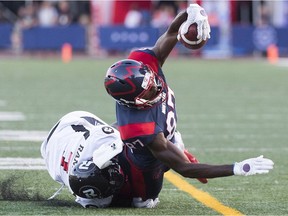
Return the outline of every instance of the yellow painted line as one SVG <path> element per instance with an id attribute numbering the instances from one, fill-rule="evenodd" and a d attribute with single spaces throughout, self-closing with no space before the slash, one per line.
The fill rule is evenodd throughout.
<path id="1" fill-rule="evenodd" d="M 187 193 L 200 202 L 210 208 L 217 212 L 218 212 L 223 215 L 245 215 L 240 212 L 223 204 L 215 198 L 213 197 L 208 193 L 198 189 L 193 186 L 186 181 L 178 175 L 170 171 L 169 171 L 165 173 L 165 179 L 172 183 L 174 185 L 181 190 Z"/>

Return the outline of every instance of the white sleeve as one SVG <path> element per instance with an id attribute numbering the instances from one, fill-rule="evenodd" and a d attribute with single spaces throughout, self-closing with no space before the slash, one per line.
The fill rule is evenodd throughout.
<path id="1" fill-rule="evenodd" d="M 179 150 L 183 151 L 185 150 L 185 146 L 183 141 L 182 138 L 181 133 L 179 131 L 175 131 L 174 138 L 175 139 L 174 144 Z"/>
<path id="2" fill-rule="evenodd" d="M 109 161 L 118 154 L 122 152 L 123 148 L 123 143 L 119 135 L 119 138 L 110 139 L 114 141 L 112 142 L 107 141 L 109 142 L 104 143 L 97 149 L 93 152 L 93 161 L 99 169 L 102 169 L 108 166 L 109 166 Z"/>

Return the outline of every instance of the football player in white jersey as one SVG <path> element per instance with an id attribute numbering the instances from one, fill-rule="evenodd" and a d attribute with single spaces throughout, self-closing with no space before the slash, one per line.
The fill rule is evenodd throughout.
<path id="1" fill-rule="evenodd" d="M 59 182 L 63 186 L 50 198 L 54 198 L 61 190 L 65 185 L 76 197 L 76 202 L 80 204 L 84 207 L 92 206 L 101 207 L 107 207 L 112 201 L 114 194 L 117 194 L 123 185 L 124 179 L 123 173 L 115 157 L 122 151 L 123 145 L 118 131 L 113 128 L 96 116 L 90 113 L 82 111 L 75 111 L 63 116 L 51 130 L 41 146 L 41 154 L 44 159 L 48 171 L 53 180 Z"/>

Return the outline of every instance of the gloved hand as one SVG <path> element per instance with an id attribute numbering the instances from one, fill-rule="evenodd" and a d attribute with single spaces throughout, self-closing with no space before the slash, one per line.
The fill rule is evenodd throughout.
<path id="1" fill-rule="evenodd" d="M 264 174 L 269 173 L 269 171 L 273 169 L 274 162 L 272 160 L 265 158 L 264 159 L 262 154 L 260 157 L 247 159 L 241 162 L 236 162 L 233 169 L 234 175 L 242 175 L 246 176 L 258 174 Z"/>
<path id="2" fill-rule="evenodd" d="M 206 40 L 210 38 L 210 30 L 211 32 L 210 26 L 208 21 L 208 17 L 204 9 L 197 4 L 190 4 L 190 5 L 186 10 L 186 11 L 188 15 L 187 20 L 184 22 L 182 27 L 181 28 L 181 35 L 187 34 L 189 26 L 194 23 L 198 24 L 197 25 L 197 33 L 198 31 L 197 39 L 203 38 L 201 39 Z"/>

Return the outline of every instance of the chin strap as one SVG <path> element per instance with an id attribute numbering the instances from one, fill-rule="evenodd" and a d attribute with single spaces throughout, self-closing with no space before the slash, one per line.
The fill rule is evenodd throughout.
<path id="1" fill-rule="evenodd" d="M 56 196 L 60 194 L 65 185 L 66 184 L 62 184 L 60 188 L 50 197 L 46 200 L 51 200 L 55 198 Z"/>
<path id="2" fill-rule="evenodd" d="M 144 106 L 149 107 L 149 106 L 151 107 L 162 99 L 162 94 L 160 93 L 157 97 L 152 100 L 148 100 L 141 98 L 136 98 L 135 101 L 136 106 Z"/>

